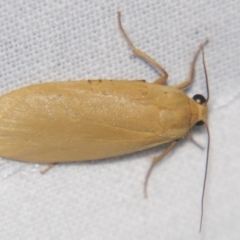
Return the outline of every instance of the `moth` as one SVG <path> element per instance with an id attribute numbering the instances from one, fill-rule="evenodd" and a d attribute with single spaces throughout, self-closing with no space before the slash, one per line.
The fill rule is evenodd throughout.
<path id="1" fill-rule="evenodd" d="M 188 79 L 174 86 L 165 86 L 168 75 L 162 66 L 145 53 L 135 47 L 123 28 L 121 22 L 121 15 L 118 11 L 118 22 L 121 33 L 131 49 L 134 55 L 146 61 L 160 72 L 161 76 L 152 83 L 148 83 L 144 80 L 98 80 L 76 81 L 42 83 L 21 88 L 0 96 L 0 157 L 23 161 L 52 164 L 66 162 L 96 160 L 118 156 L 140 151 L 164 144 L 169 144 L 163 153 L 154 158 L 146 176 L 144 191 L 146 196 L 146 188 L 148 179 L 153 168 L 159 161 L 173 149 L 179 139 L 187 135 L 192 127 L 204 123 L 207 127 L 207 104 L 209 97 L 205 98 L 197 93 L 191 100 L 182 90 L 190 85 L 194 78 L 196 61 L 208 41 L 203 42 L 195 54 L 191 64 Z M 205 63 L 203 54 L 204 70 L 207 78 Z M 204 190 L 206 181 L 206 170 L 204 184 Z M 209 152 L 209 140 L 207 150 Z M 203 189 L 202 203 L 204 195 Z"/>

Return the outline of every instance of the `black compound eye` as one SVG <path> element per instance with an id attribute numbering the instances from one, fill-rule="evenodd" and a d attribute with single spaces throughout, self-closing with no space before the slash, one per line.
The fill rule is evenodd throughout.
<path id="1" fill-rule="evenodd" d="M 200 121 L 195 124 L 196 126 L 200 126 L 204 124 L 204 122 L 202 121 Z"/>
<path id="2" fill-rule="evenodd" d="M 193 96 L 193 100 L 197 103 L 201 105 L 206 102 L 206 101 L 205 97 L 199 94 L 197 94 Z M 196 126 L 200 126 L 204 124 L 204 122 L 202 121 L 200 121 L 195 124 Z"/>
<path id="3" fill-rule="evenodd" d="M 201 105 L 206 102 L 206 101 L 205 97 L 199 94 L 197 94 L 193 96 L 193 100 L 199 104 Z"/>

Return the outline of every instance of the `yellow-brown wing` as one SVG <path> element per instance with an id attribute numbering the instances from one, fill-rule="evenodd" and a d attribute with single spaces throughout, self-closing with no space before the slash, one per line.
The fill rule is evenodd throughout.
<path id="1" fill-rule="evenodd" d="M 183 137 L 189 129 L 190 116 L 189 99 L 183 92 L 174 88 L 136 81 L 129 81 L 94 80 L 90 81 L 57 82 L 34 85 L 13 91 L 0 97 L 0 156 L 12 159 L 27 161 L 47 163 L 93 160 L 122 155 L 156 146 Z"/>

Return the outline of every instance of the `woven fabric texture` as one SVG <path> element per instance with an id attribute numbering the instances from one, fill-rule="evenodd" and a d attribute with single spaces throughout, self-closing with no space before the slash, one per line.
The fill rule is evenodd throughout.
<path id="1" fill-rule="evenodd" d="M 20 87 L 43 82 L 88 79 L 145 79 L 152 83 L 158 76 L 158 72 L 141 60 L 130 57 L 131 51 L 120 33 L 117 23 L 117 11 L 121 11 L 123 26 L 136 46 L 147 53 L 163 65 L 169 74 L 168 85 L 174 85 L 187 78 L 191 60 L 200 43 L 208 38 L 210 42 L 205 49 L 210 88 L 209 113 L 209 126 L 211 134 L 210 160 L 206 192 L 202 234 L 198 232 L 200 217 L 200 207 L 206 150 L 202 151 L 188 141 L 180 141 L 177 147 L 154 170 L 149 182 L 149 197 L 145 200 L 142 193 L 144 177 L 152 158 L 160 153 L 166 146 L 134 154 L 104 161 L 84 163 L 59 164 L 44 175 L 39 172 L 47 166 L 18 162 L 5 159 L 0 159 L 0 219 L 1 239 L 45 239 L 123 240 L 170 239 L 239 239 L 240 205 L 240 194 L 239 190 L 240 174 L 239 148 L 240 134 L 238 123 L 240 116 L 240 88 L 239 77 L 240 49 L 239 45 L 240 35 L 240 1 L 205 1 L 173 1 L 141 0 L 137 1 L 115 0 L 85 1 L 0 1 L 0 90 L 2 94 Z M 206 95 L 205 79 L 201 59 L 197 63 L 196 78 L 192 86 L 186 91 L 189 96 L 199 93 Z M 194 136 L 202 146 L 206 146 L 206 132 L 204 127 L 192 132 Z"/>

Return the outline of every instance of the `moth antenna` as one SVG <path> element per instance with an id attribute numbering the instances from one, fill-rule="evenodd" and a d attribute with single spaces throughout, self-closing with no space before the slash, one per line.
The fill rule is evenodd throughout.
<path id="1" fill-rule="evenodd" d="M 201 201 L 201 210 L 200 225 L 199 232 L 201 232 L 203 219 L 204 209 L 204 200 L 206 185 L 208 169 L 209 156 L 210 146 L 210 133 L 208 125 L 206 119 L 202 121 L 204 122 L 207 132 L 208 138 L 207 151 L 205 167 L 205 171 L 203 185 Z M 210 97 L 209 84 L 208 76 L 207 71 L 205 60 L 204 47 L 209 41 L 208 42 L 208 38 L 205 42 L 206 43 L 201 44 L 202 56 L 202 61 L 204 68 L 205 77 L 206 81 L 207 95 L 206 102 L 203 104 L 207 105 L 207 101 L 208 103 Z"/>
<path id="2" fill-rule="evenodd" d="M 204 68 L 205 77 L 206 81 L 207 94 L 206 103 L 206 105 L 209 100 L 210 95 L 209 84 L 207 70 L 205 60 L 204 46 L 209 42 L 208 38 L 205 42 L 206 43 L 201 44 L 202 56 L 202 60 Z"/>
<path id="3" fill-rule="evenodd" d="M 200 225 L 199 232 L 201 232 L 203 219 L 204 207 L 204 198 L 205 194 L 206 184 L 208 169 L 209 156 L 210 144 L 210 135 L 209 128 L 206 122 L 205 121 L 205 125 L 207 132 L 208 137 L 207 152 L 206 158 L 205 171 L 203 185 L 202 193 L 201 204 L 201 210 Z"/>

